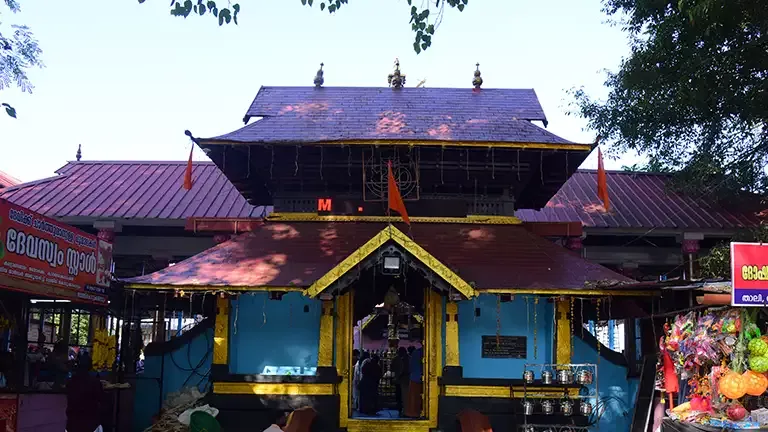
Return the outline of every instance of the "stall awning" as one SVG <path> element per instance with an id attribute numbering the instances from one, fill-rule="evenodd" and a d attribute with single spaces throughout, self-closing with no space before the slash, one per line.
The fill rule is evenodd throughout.
<path id="1" fill-rule="evenodd" d="M 148 275 L 125 280 L 128 288 L 145 289 L 221 289 L 254 290 L 267 288 L 299 290 L 310 286 L 382 231 L 388 225 L 373 223 L 268 223 L 259 229 L 239 236 L 166 269 Z M 585 290 L 603 287 L 616 287 L 633 281 L 600 265 L 585 260 L 576 254 L 534 234 L 519 226 L 504 225 L 414 224 L 409 231 L 401 225 L 402 232 L 410 234 L 412 240 L 437 260 L 479 291 L 496 292 L 518 290 L 555 292 L 566 290 Z"/>

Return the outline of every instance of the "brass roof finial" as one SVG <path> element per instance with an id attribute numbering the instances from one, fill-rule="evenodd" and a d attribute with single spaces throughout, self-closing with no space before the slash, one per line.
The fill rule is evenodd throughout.
<path id="1" fill-rule="evenodd" d="M 319 88 L 320 87 L 324 84 L 324 79 L 323 75 L 324 75 L 323 69 L 324 63 L 320 63 L 320 69 L 318 70 L 314 80 L 315 87 Z"/>
<path id="2" fill-rule="evenodd" d="M 479 63 L 477 63 L 476 66 L 477 67 L 475 72 L 474 73 L 474 78 L 472 82 L 473 85 L 475 89 L 479 90 L 480 89 L 482 84 L 483 84 L 483 80 L 481 76 L 481 73 L 479 69 Z"/>
<path id="3" fill-rule="evenodd" d="M 78 147 L 76 154 L 76 160 L 79 162 L 81 160 L 82 156 L 81 148 L 81 144 L 79 144 Z"/>
<path id="4" fill-rule="evenodd" d="M 406 80 L 406 76 L 400 72 L 400 68 L 399 59 L 396 58 L 395 63 L 394 72 L 388 75 L 388 80 L 389 86 L 395 89 L 399 89 L 404 87 Z"/>

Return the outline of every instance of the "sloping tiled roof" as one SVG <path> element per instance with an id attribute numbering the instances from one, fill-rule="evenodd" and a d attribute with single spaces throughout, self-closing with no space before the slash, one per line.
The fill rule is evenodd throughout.
<path id="1" fill-rule="evenodd" d="M 181 219 L 192 217 L 244 218 L 262 216 L 262 207 L 250 206 L 213 164 L 208 162 L 194 162 L 192 191 L 186 192 L 181 187 L 186 162 L 71 162 L 58 171 L 58 176 L 0 190 L 0 197 L 52 217 L 150 218 Z M 588 228 L 695 229 L 732 229 L 757 226 L 759 220 L 752 210 L 739 211 L 708 201 L 706 197 L 696 199 L 666 191 L 667 175 L 609 172 L 607 177 L 613 210 L 608 214 L 604 213 L 596 192 L 596 172 L 587 170 L 580 170 L 570 178 L 542 211 L 518 210 L 516 215 L 526 222 L 580 222 Z"/>
<path id="2" fill-rule="evenodd" d="M 668 190 L 669 175 L 622 172 L 615 171 L 607 173 L 608 190 L 612 209 L 607 214 L 597 196 L 597 172 L 592 170 L 578 170 L 564 185 L 541 211 L 529 210 L 517 210 L 516 215 L 524 221 L 543 222 L 581 221 L 584 226 L 594 228 L 689 229 L 732 229 L 756 227 L 760 222 L 754 210 L 721 206 L 707 196 L 693 196 L 681 195 Z"/>
<path id="3" fill-rule="evenodd" d="M 175 265 L 151 274 L 126 280 L 127 283 L 172 286 L 216 286 L 249 287 L 267 286 L 284 287 L 290 286 L 307 287 L 330 270 L 383 229 L 387 225 L 372 223 L 268 223 L 255 231 L 243 234 Z M 449 268 L 456 269 L 464 280 L 474 284 L 478 290 L 494 288 L 555 289 L 582 289 L 586 282 L 605 281 L 631 282 L 631 280 L 606 268 L 583 259 L 578 255 L 547 240 L 530 233 L 520 226 L 500 225 L 490 226 L 450 224 L 414 224 L 410 231 L 416 242 Z"/>
<path id="4" fill-rule="evenodd" d="M 106 162 L 70 162 L 58 171 L 57 176 L 0 190 L 0 196 L 16 204 L 51 217 L 71 217 L 149 219 L 173 219 L 184 220 L 190 217 L 214 217 L 243 218 L 261 216 L 261 207 L 255 208 L 248 203 L 214 164 L 209 162 L 195 162 L 193 166 L 193 187 L 189 192 L 182 188 L 186 162 L 132 161 Z"/>
<path id="5" fill-rule="evenodd" d="M 533 89 L 485 89 L 481 90 L 446 88 L 407 88 L 395 90 L 390 88 L 314 87 L 262 87 L 248 110 L 246 121 L 253 116 L 263 118 L 236 131 L 203 141 L 208 142 L 224 141 L 274 144 L 303 142 L 307 143 L 358 140 L 392 140 L 514 142 L 561 144 L 574 144 L 531 123 L 531 121 L 542 121 L 546 126 L 546 118 Z"/>
<path id="6" fill-rule="evenodd" d="M 17 185 L 23 182 L 15 178 L 4 172 L 0 171 L 0 188 L 5 188 Z"/>

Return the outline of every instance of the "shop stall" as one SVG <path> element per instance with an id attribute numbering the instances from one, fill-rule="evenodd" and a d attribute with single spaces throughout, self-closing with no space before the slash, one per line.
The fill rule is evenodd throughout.
<path id="1" fill-rule="evenodd" d="M 698 299 L 702 305 L 670 318 L 664 325 L 664 332 L 659 341 L 656 388 L 665 395 L 656 408 L 654 430 L 672 431 L 746 430 L 768 428 L 768 401 L 765 397 L 768 386 L 768 314 L 765 307 L 768 296 L 768 245 L 733 243 L 732 248 L 732 281 L 729 288 L 731 293 L 724 303 L 721 295 L 706 293 Z"/>
<path id="2" fill-rule="evenodd" d="M 0 428 L 6 431 L 61 431 L 66 428 L 67 408 L 66 386 L 71 373 L 86 356 L 92 360 L 94 371 L 103 380 L 105 399 L 101 405 L 104 411 L 102 417 L 105 430 L 114 430 L 115 406 L 123 385 L 116 384 L 112 371 L 117 354 L 117 321 L 110 312 L 111 244 L 96 236 L 71 227 L 0 199 L 0 358 Z"/>

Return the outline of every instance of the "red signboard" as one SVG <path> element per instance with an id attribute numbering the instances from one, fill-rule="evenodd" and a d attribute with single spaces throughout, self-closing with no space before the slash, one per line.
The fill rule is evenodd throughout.
<path id="1" fill-rule="evenodd" d="M 111 267 L 111 257 L 112 245 L 99 239 L 95 236 L 0 199 L 0 286 L 29 293 L 93 303 L 106 303 L 106 290 L 109 286 L 109 271 Z"/>
<path id="2" fill-rule="evenodd" d="M 732 306 L 768 306 L 768 244 L 748 243 L 731 243 L 732 295 Z"/>

